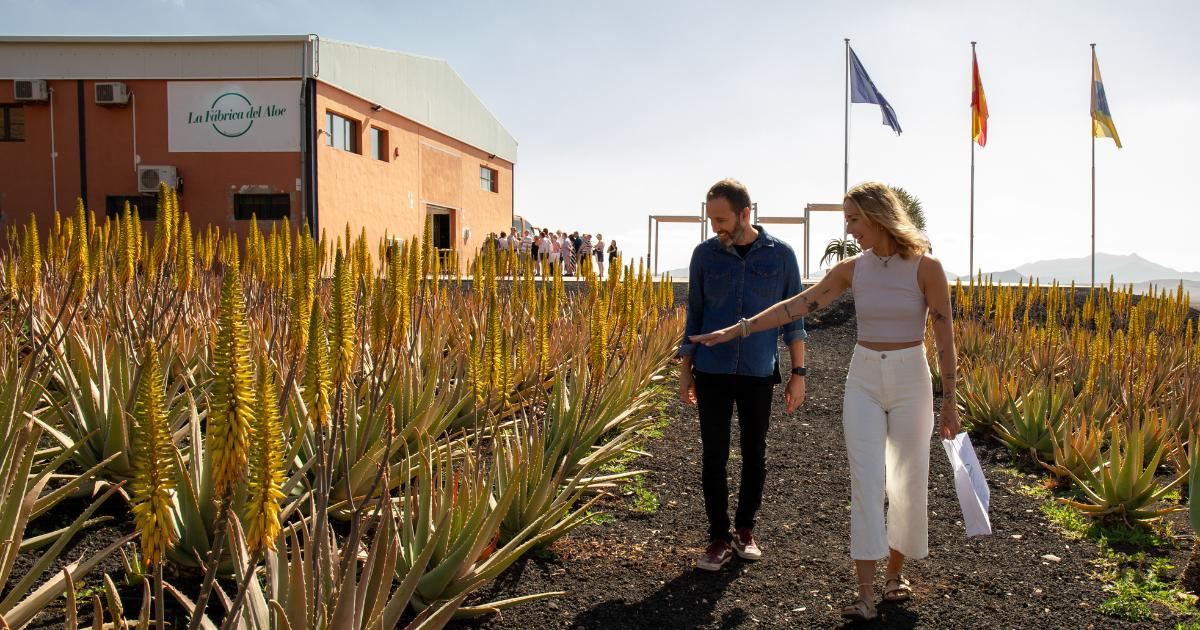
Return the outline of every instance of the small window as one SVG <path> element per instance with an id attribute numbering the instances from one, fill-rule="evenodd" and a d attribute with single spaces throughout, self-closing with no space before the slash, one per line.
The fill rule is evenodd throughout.
<path id="1" fill-rule="evenodd" d="M 351 152 L 358 153 L 359 135 L 357 121 L 347 118 L 331 112 L 326 113 L 326 144 L 331 147 Z"/>
<path id="2" fill-rule="evenodd" d="M 234 218 L 238 220 L 249 220 L 255 217 L 260 221 L 284 219 L 290 217 L 290 196 L 286 194 L 234 194 Z"/>
<path id="3" fill-rule="evenodd" d="M 157 216 L 157 197 L 150 195 L 129 196 L 109 195 L 106 199 L 105 210 L 107 216 L 120 219 L 124 218 L 124 207 L 127 202 L 137 213 L 139 220 L 155 220 Z"/>
<path id="4" fill-rule="evenodd" d="M 493 192 L 498 192 L 498 170 L 489 167 L 481 165 L 480 170 L 480 177 L 481 189 Z"/>
<path id="5" fill-rule="evenodd" d="M 19 104 L 0 104 L 0 141 L 24 141 L 25 137 L 25 122 L 23 106 Z"/>
<path id="6" fill-rule="evenodd" d="M 389 161 L 388 132 L 379 128 L 373 126 L 369 128 L 369 135 L 371 146 L 371 156 L 380 161 Z"/>

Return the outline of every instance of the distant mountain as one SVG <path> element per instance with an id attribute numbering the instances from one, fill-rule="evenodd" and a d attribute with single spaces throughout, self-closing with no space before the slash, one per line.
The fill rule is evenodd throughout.
<path id="1" fill-rule="evenodd" d="M 1098 283 L 1107 283 L 1111 276 L 1119 285 L 1130 284 L 1140 285 L 1152 283 L 1164 287 L 1173 287 L 1183 280 L 1187 291 L 1189 282 L 1200 283 L 1200 272 L 1187 272 L 1176 270 L 1148 260 L 1136 254 L 1124 255 L 1096 253 L 1096 278 Z M 1091 257 L 1046 260 L 1025 264 L 1009 270 L 994 272 L 983 272 L 984 276 L 992 276 L 996 281 L 1013 282 L 1034 278 L 1045 285 L 1055 280 L 1062 284 L 1087 284 L 1091 278 Z"/>
<path id="2" fill-rule="evenodd" d="M 1136 254 L 1124 255 L 1096 253 L 1096 278 L 1099 283 L 1107 284 L 1111 276 L 1117 285 L 1133 284 L 1135 292 L 1142 293 L 1152 284 L 1160 289 L 1173 290 L 1182 280 L 1185 292 L 1191 293 L 1193 305 L 1200 305 L 1200 272 L 1182 272 L 1151 261 Z M 1078 286 L 1090 282 L 1091 258 L 1086 256 L 1079 258 L 1046 260 L 1025 264 L 1010 270 L 983 272 L 984 277 L 990 276 L 996 282 L 1008 283 L 1027 282 L 1030 277 L 1045 285 L 1057 280 L 1061 285 L 1069 285 L 1073 280 Z M 685 281 L 688 277 L 688 268 L 667 271 L 674 279 Z M 948 272 L 947 276 L 952 281 L 958 278 L 968 280 L 967 275 L 959 276 Z"/>

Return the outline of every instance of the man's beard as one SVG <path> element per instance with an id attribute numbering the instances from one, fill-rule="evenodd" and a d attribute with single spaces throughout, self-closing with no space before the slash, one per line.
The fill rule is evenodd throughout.
<path id="1" fill-rule="evenodd" d="M 729 247 L 741 239 L 745 231 L 745 226 L 738 224 L 729 234 L 718 234 L 719 241 L 721 242 L 722 246 Z"/>

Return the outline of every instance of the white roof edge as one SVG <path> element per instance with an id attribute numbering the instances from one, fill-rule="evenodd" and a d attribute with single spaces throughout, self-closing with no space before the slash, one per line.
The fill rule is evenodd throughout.
<path id="1" fill-rule="evenodd" d="M 391 49 L 378 46 L 367 45 L 355 42 L 320 36 L 314 34 L 314 38 L 318 40 L 322 43 L 330 43 L 356 47 L 361 49 L 372 50 L 385 53 L 402 55 L 415 58 L 431 61 L 447 63 L 444 59 L 421 54 Z"/>
<path id="2" fill-rule="evenodd" d="M 239 42 L 243 43 L 302 42 L 315 38 L 315 33 L 305 35 L 263 35 L 241 36 L 102 36 L 95 35 L 77 36 L 42 36 L 38 35 L 22 36 L 0 36 L 0 43 L 165 43 L 224 43 Z"/>

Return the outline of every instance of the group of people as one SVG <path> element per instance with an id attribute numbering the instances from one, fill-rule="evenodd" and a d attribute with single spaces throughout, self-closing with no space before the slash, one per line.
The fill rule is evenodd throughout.
<path id="1" fill-rule="evenodd" d="M 551 269 L 557 269 L 564 275 L 576 275 L 586 260 L 589 264 L 594 257 L 596 272 L 603 276 L 606 262 L 619 257 L 619 251 L 615 238 L 607 243 L 599 232 L 594 242 L 591 234 L 580 234 L 577 230 L 569 234 L 560 230 L 552 232 L 544 228 L 540 230 L 522 230 L 519 235 L 515 229 L 511 234 L 503 231 L 493 241 L 496 250 L 513 252 L 520 260 L 532 260 L 536 275 L 548 275 Z"/>
<path id="2" fill-rule="evenodd" d="M 753 533 L 767 475 L 766 448 L 775 385 L 782 382 L 778 366 L 778 337 L 787 345 L 792 367 L 783 398 L 789 415 L 805 401 L 806 383 L 804 316 L 829 305 L 848 288 L 853 292 L 858 335 L 846 378 L 842 417 L 851 494 L 848 545 L 858 582 L 858 596 L 841 610 L 843 616 L 858 621 L 878 618 L 874 593 L 877 560 L 887 559 L 882 599 L 893 603 L 911 598 L 914 590 L 902 572 L 906 560 L 928 556 L 928 498 L 930 439 L 935 422 L 931 375 L 924 346 L 927 317 L 932 319 L 944 399 L 939 420 L 943 439 L 957 435 L 960 425 L 955 403 L 956 367 L 949 289 L 941 263 L 928 255 L 930 243 L 911 222 L 894 192 L 884 184 L 870 181 L 848 190 L 842 203 L 847 232 L 857 240 L 863 253 L 839 262 L 817 285 L 803 289 L 793 249 L 751 222 L 751 201 L 745 186 L 734 180 L 722 180 L 707 193 L 706 214 L 716 236 L 698 245 L 691 256 L 685 337 L 678 350 L 681 360 L 679 395 L 686 404 L 697 406 L 702 446 L 702 484 L 710 542 L 695 564 L 701 569 L 718 571 L 735 556 L 757 561 L 764 554 Z M 736 405 L 740 434 L 742 473 L 734 521 L 728 515 L 729 492 L 726 468 L 730 452 L 731 419 Z"/>

